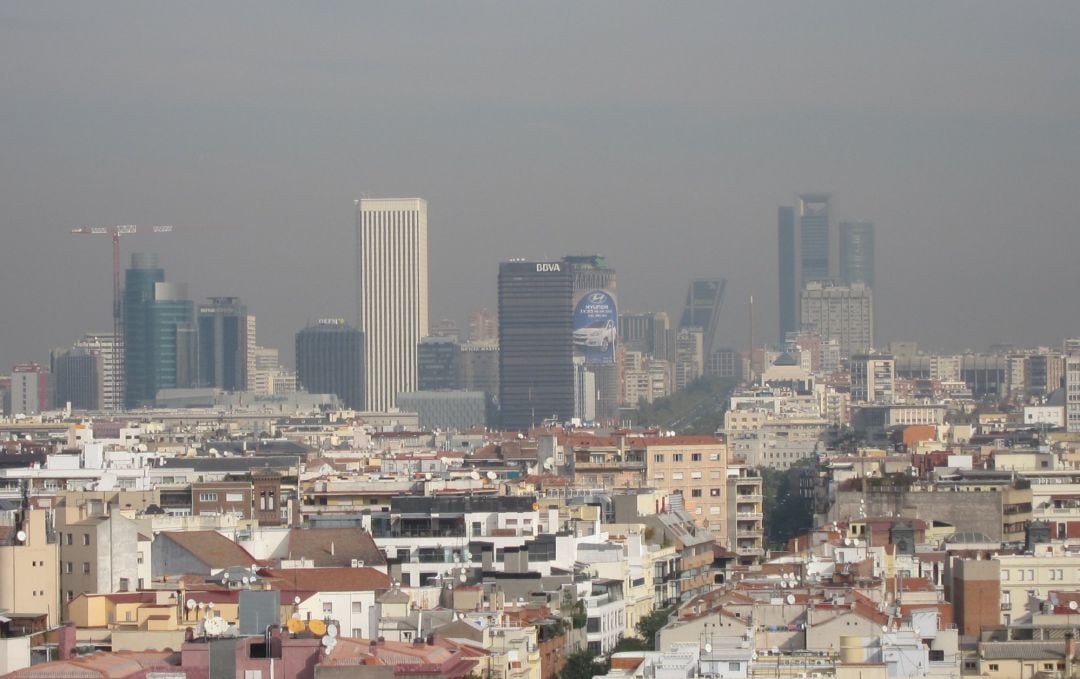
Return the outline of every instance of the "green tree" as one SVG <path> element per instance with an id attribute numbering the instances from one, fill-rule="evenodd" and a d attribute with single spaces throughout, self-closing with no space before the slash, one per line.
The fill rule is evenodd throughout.
<path id="1" fill-rule="evenodd" d="M 643 640 L 647 650 L 652 650 L 656 648 L 656 637 L 658 633 L 668 622 L 670 616 L 676 607 L 672 606 L 667 608 L 654 610 L 653 612 L 639 620 L 636 626 L 637 631 L 641 639 Z"/>
<path id="2" fill-rule="evenodd" d="M 813 525 L 813 505 L 810 498 L 803 497 L 800 484 L 803 475 L 817 468 L 817 458 L 809 458 L 792 465 L 788 470 L 761 468 L 763 490 L 765 538 L 768 544 L 775 548 L 784 548 L 788 540 L 811 529 Z"/>
<path id="3" fill-rule="evenodd" d="M 557 675 L 558 679 L 592 679 L 593 676 L 607 674 L 609 667 L 606 659 L 597 659 L 589 650 L 582 650 L 569 655 L 563 668 Z"/>

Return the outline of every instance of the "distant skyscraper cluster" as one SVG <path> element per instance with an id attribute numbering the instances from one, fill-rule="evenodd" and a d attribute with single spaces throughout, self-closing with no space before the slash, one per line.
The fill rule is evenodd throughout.
<path id="1" fill-rule="evenodd" d="M 836 343 L 841 345 L 840 353 L 846 358 L 855 352 L 870 350 L 873 345 L 873 301 L 875 283 L 875 226 L 869 221 L 846 221 L 834 224 L 832 195 L 824 193 L 799 194 L 794 206 L 781 206 L 778 210 L 777 237 L 778 271 L 778 318 L 779 338 L 782 344 L 799 333 L 816 333 L 825 344 Z"/>

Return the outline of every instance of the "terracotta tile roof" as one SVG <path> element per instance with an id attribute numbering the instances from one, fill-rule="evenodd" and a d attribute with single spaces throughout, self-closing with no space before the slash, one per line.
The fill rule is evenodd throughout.
<path id="1" fill-rule="evenodd" d="M 390 579 L 388 575 L 370 567 L 360 568 L 319 568 L 297 569 L 266 569 L 260 572 L 264 577 L 269 578 L 274 589 L 331 592 L 373 591 L 390 588 Z"/>
<path id="2" fill-rule="evenodd" d="M 54 677 L 67 677 L 115 679 L 122 679 L 145 676 L 145 672 L 156 670 L 176 671 L 180 665 L 180 654 L 169 652 L 120 652 L 98 652 L 64 661 L 57 661 L 39 664 L 13 672 L 3 676 L 24 679 L 50 679 Z"/>
<path id="3" fill-rule="evenodd" d="M 244 549 L 230 539 L 215 531 L 181 531 L 179 532 L 164 532 L 160 534 L 173 542 L 187 551 L 194 557 L 211 568 L 227 568 L 231 566 L 249 566 L 256 565 L 257 561 Z"/>
<path id="4" fill-rule="evenodd" d="M 351 567 L 353 560 L 362 560 L 366 566 L 386 566 L 386 559 L 379 550 L 370 534 L 359 528 L 294 528 L 289 531 L 288 550 L 290 558 L 297 559 L 302 558 L 311 559 L 316 567 Z"/>

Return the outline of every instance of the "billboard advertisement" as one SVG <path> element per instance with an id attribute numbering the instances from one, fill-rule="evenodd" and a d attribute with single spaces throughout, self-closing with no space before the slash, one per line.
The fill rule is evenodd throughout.
<path id="1" fill-rule="evenodd" d="M 595 365 L 607 365 L 614 364 L 618 322 L 615 298 L 612 293 L 601 289 L 594 289 L 583 292 L 576 302 L 573 315 L 573 342 L 575 355 L 583 357 L 586 364 Z"/>

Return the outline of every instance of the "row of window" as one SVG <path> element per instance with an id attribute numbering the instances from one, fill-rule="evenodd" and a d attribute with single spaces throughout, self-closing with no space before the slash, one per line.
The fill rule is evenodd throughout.
<path id="1" fill-rule="evenodd" d="M 690 462 L 701 462 L 703 458 L 703 453 L 690 453 Z M 679 463 L 684 461 L 684 453 L 672 453 L 672 462 Z M 659 453 L 654 455 L 654 463 L 665 463 L 665 454 Z M 715 462 L 720 461 L 721 457 L 720 453 L 710 453 L 707 460 Z"/>
<path id="2" fill-rule="evenodd" d="M 710 479 L 717 480 L 723 478 L 723 473 L 719 470 L 710 471 Z M 684 472 L 672 472 L 671 476 L 672 480 L 684 480 Z M 690 472 L 690 479 L 703 479 L 703 473 L 699 471 Z M 653 475 L 655 480 L 665 480 L 665 472 L 657 472 Z"/>
<path id="3" fill-rule="evenodd" d="M 1032 582 L 1036 580 L 1035 569 L 1022 569 L 1016 569 L 1017 581 L 1027 581 Z M 1064 574 L 1064 569 L 1058 568 L 1053 568 L 1045 570 L 1050 581 L 1062 581 L 1065 579 Z M 1004 568 L 1001 572 L 1001 581 L 1009 581 L 1011 578 L 1011 571 Z M 1078 570 L 1078 576 L 1080 576 L 1080 570 Z"/>
<path id="4" fill-rule="evenodd" d="M 91 543 L 91 538 L 89 533 L 83 533 L 82 536 L 82 546 L 89 546 Z M 72 533 L 67 533 L 65 537 L 66 545 L 72 546 L 74 537 Z"/>

